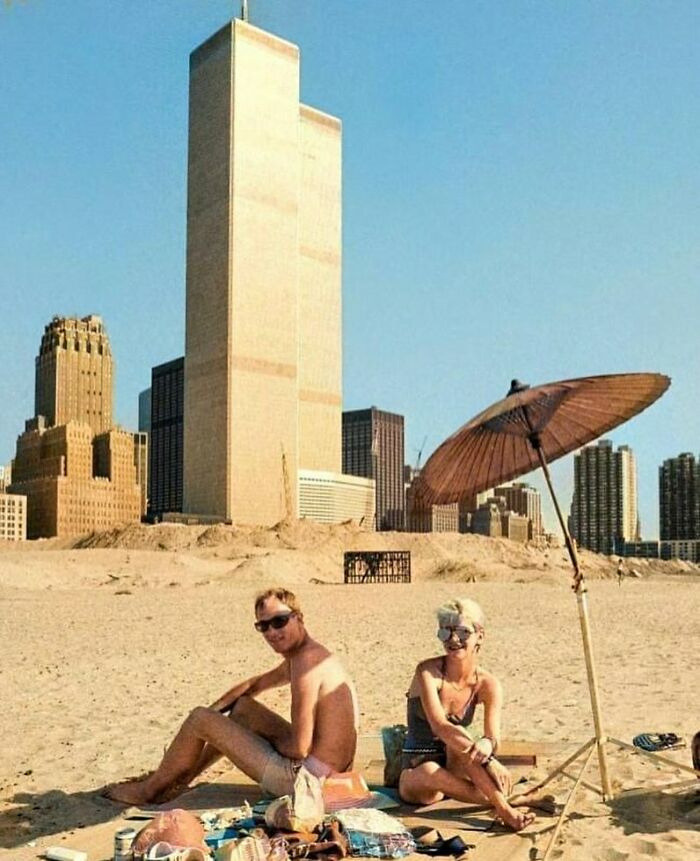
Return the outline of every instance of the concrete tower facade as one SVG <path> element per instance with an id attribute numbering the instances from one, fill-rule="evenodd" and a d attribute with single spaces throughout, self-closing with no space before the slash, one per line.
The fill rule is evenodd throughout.
<path id="1" fill-rule="evenodd" d="M 96 435 L 112 427 L 113 377 L 113 361 L 108 337 L 100 317 L 91 315 L 81 319 L 55 317 L 45 327 L 35 365 L 35 416 L 44 416 L 48 427 L 64 425 L 71 421 L 88 424 Z"/>
<path id="2" fill-rule="evenodd" d="M 267 525 L 297 514 L 297 476 L 299 468 L 340 470 L 340 122 L 299 104 L 299 48 L 239 20 L 233 20 L 191 54 L 188 177 L 186 337 L 184 419 L 184 512 Z"/>
<path id="3" fill-rule="evenodd" d="M 616 541 L 638 541 L 639 527 L 638 523 L 636 465 L 634 454 L 628 446 L 621 446 L 614 452 L 611 440 L 601 440 L 595 445 L 587 446 L 574 456 L 574 491 L 571 509 L 570 524 L 571 534 L 581 546 L 596 552 L 608 554 L 615 552 Z"/>

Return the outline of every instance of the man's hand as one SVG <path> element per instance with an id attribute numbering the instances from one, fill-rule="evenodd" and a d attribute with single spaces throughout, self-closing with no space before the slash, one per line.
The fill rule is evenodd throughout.
<path id="1" fill-rule="evenodd" d="M 507 797 L 511 794 L 513 786 L 513 779 L 511 774 L 508 769 L 495 759 L 492 759 L 488 764 L 487 769 L 490 775 L 502 792 Z"/>

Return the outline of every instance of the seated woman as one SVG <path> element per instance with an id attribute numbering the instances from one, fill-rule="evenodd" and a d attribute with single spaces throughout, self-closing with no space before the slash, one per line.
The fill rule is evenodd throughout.
<path id="1" fill-rule="evenodd" d="M 447 602 L 437 610 L 438 628 L 437 634 L 445 654 L 422 661 L 417 667 L 407 697 L 407 734 L 403 749 L 399 791 L 401 798 L 408 803 L 430 804 L 448 797 L 468 803 L 492 805 L 499 818 L 516 831 L 524 828 L 534 820 L 534 813 L 516 810 L 517 806 L 538 806 L 539 801 L 525 796 L 507 799 L 512 787 L 511 775 L 494 757 L 499 745 L 502 693 L 500 683 L 493 675 L 479 667 L 477 661 L 484 638 L 484 615 L 478 604 L 466 598 Z M 478 704 L 484 707 L 484 736 L 475 743 L 467 732 Z"/>

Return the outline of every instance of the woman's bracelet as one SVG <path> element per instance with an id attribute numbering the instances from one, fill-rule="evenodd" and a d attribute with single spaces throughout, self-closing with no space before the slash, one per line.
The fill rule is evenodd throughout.
<path id="1" fill-rule="evenodd" d="M 492 747 L 492 751 L 491 756 L 495 755 L 498 748 L 498 744 L 496 738 L 491 736 L 481 736 L 486 739 L 491 743 Z"/>

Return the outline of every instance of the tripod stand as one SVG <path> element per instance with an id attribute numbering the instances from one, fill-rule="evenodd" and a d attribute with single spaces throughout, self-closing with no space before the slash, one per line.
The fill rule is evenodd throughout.
<path id="1" fill-rule="evenodd" d="M 570 535 L 561 511 L 551 480 L 548 465 L 537 434 L 532 433 L 529 440 L 537 455 L 563 532 L 567 549 L 574 572 L 573 590 L 576 596 L 595 734 L 572 755 L 548 774 L 531 792 L 538 791 L 561 775 L 575 781 L 574 785 L 563 807 L 543 857 L 543 861 L 549 857 L 578 789 L 582 786 L 601 796 L 604 802 L 612 801 L 614 796 L 610 779 L 606 750 L 609 745 L 647 757 L 652 760 L 691 773 L 700 779 L 700 771 L 679 763 L 668 757 L 642 750 L 618 739 L 606 736 L 603 728 L 596 671 L 593 653 L 588 611 L 587 590 L 580 566 L 575 544 Z M 583 779 L 595 753 L 597 754 L 601 785 L 596 785 Z M 582 758 L 583 763 L 577 776 L 572 776 L 566 769 Z"/>

